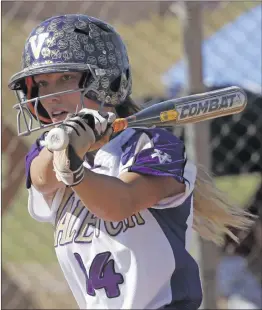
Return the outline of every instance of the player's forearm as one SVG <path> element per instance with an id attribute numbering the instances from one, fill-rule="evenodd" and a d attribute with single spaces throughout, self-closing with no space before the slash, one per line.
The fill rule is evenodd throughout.
<path id="1" fill-rule="evenodd" d="M 117 178 L 101 174 L 97 174 L 85 168 L 85 176 L 82 182 L 72 188 L 77 194 L 83 203 L 94 214 L 104 220 L 113 221 L 120 221 L 127 217 L 131 216 L 132 204 L 132 198 L 128 189 L 129 185 Z"/>
<path id="2" fill-rule="evenodd" d="M 32 161 L 30 169 L 30 175 L 33 186 L 40 192 L 44 194 L 52 193 L 60 187 L 61 187 L 62 183 L 58 181 L 53 170 L 53 154 L 50 152 L 45 148 L 43 148 L 43 149 L 37 157 Z"/>

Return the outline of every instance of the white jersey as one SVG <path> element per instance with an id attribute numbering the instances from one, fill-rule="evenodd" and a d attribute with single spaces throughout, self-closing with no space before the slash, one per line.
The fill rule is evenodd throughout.
<path id="1" fill-rule="evenodd" d="M 183 144 L 179 139 L 162 129 L 146 129 L 142 131 L 131 129 L 127 129 L 101 148 L 96 155 L 93 167 L 85 163 L 86 167 L 97 173 L 117 177 L 122 173 L 126 171 L 163 176 L 169 175 L 186 184 L 186 193 L 164 199 L 154 206 L 120 222 L 109 222 L 96 217 L 88 210 L 88 206 L 84 206 L 77 195 L 69 189 L 63 188 L 57 192 L 50 209 L 40 194 L 29 184 L 29 211 L 32 217 L 39 221 L 48 221 L 55 226 L 54 245 L 59 263 L 77 302 L 81 309 L 158 309 L 168 305 L 174 309 L 198 309 L 202 298 L 198 267 L 194 260 L 188 252 L 190 238 L 192 231 L 193 202 L 192 193 L 196 176 L 196 168 L 186 157 Z M 32 158 L 29 154 L 27 158 L 27 174 Z M 37 157 L 37 152 L 32 147 L 31 154 Z"/>

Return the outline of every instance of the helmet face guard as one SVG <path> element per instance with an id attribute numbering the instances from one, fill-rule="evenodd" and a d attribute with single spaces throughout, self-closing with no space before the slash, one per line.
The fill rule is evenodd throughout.
<path id="1" fill-rule="evenodd" d="M 75 68 L 84 70 L 82 75 L 86 77 L 79 84 L 79 88 L 62 91 L 42 96 L 32 96 L 33 90 L 32 92 L 33 86 L 32 85 L 33 81 L 31 76 L 24 77 L 24 81 L 26 85 L 26 93 L 22 90 L 15 90 L 18 102 L 12 107 L 17 110 L 17 126 L 18 136 L 23 136 L 28 135 L 32 132 L 42 129 L 48 128 L 62 123 L 61 121 L 53 123 L 41 103 L 41 99 L 44 99 L 56 96 L 61 96 L 65 94 L 80 92 L 81 94 L 80 101 L 75 112 L 76 113 L 84 107 L 84 100 L 87 93 L 93 92 L 96 98 L 100 98 L 99 92 L 95 87 L 100 77 L 106 74 L 105 69 L 100 69 L 95 66 L 86 65 L 81 67 L 74 64 L 73 65 L 74 70 L 69 70 L 68 66 L 66 72 L 75 71 L 77 70 Z M 35 76 L 36 74 L 53 71 L 57 73 L 66 71 L 63 65 L 57 65 L 51 69 L 47 66 L 33 70 Z M 105 106 L 113 106 L 112 104 L 95 100 L 99 104 L 101 109 Z M 19 73 L 11 78 L 10 84 L 12 85 L 12 80 L 16 80 L 17 76 L 22 73 Z M 87 82 L 91 79 L 91 83 Z M 88 75 L 90 79 L 87 79 Z"/>
<path id="2" fill-rule="evenodd" d="M 80 104 L 81 108 L 77 107 L 76 114 L 84 105 L 84 93 L 85 89 L 80 89 L 70 90 L 54 93 L 48 95 L 36 97 L 32 99 L 28 100 L 23 98 L 24 94 L 20 91 L 16 91 L 19 102 L 13 106 L 17 111 L 17 126 L 18 136 L 23 136 L 28 135 L 33 132 L 39 130 L 51 127 L 62 123 L 61 121 L 53 123 L 50 118 L 45 117 L 40 111 L 43 107 L 41 105 L 40 100 L 50 97 L 57 96 L 70 93 L 81 92 L 81 100 Z M 35 121 L 37 124 L 34 126 Z"/>
<path id="3" fill-rule="evenodd" d="M 52 122 L 47 112 L 41 104 L 41 100 L 53 96 L 61 96 L 65 94 L 79 92 L 81 93 L 81 99 L 77 107 L 77 111 L 84 107 L 84 99 L 86 97 L 100 104 L 100 109 L 104 106 L 115 106 L 122 103 L 131 92 L 132 81 L 128 58 L 125 46 L 117 32 L 109 25 L 95 18 L 84 15 L 76 14 L 71 14 L 67 15 L 53 17 L 43 22 L 32 31 L 27 40 L 25 45 L 22 59 L 23 69 L 19 72 L 11 77 L 9 84 L 9 88 L 15 91 L 19 102 L 13 106 L 17 111 L 17 125 L 18 135 L 28 135 L 34 131 L 56 125 L 62 122 L 52 123 Z M 79 83 L 79 88 L 75 89 L 70 89 L 42 96 L 38 96 L 38 89 L 34 82 L 34 76 L 42 74 L 63 73 L 67 72 L 83 72 L 82 78 Z"/>

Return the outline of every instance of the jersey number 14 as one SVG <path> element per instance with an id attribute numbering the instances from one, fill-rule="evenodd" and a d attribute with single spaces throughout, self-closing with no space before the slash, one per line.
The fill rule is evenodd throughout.
<path id="1" fill-rule="evenodd" d="M 81 257 L 78 253 L 73 253 L 79 265 L 85 276 L 86 284 L 86 291 L 88 295 L 92 296 L 96 296 L 95 290 L 104 288 L 108 298 L 114 298 L 119 296 L 120 292 L 119 285 L 125 281 L 121 273 L 115 273 L 114 260 L 109 258 L 112 254 L 109 252 L 103 252 L 96 255 L 91 264 L 89 271 L 89 276 L 85 266 Z"/>

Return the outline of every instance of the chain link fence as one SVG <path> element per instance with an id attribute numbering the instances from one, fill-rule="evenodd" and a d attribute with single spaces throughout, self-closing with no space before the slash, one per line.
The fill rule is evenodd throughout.
<path id="1" fill-rule="evenodd" d="M 2 102 L 2 117 L 3 141 L 2 171 L 3 189 L 2 212 L 4 216 L 2 224 L 2 309 L 68 309 L 77 308 L 76 304 L 57 264 L 52 239 L 52 229 L 49 225 L 36 223 L 27 213 L 27 192 L 25 188 L 23 166 L 24 156 L 37 135 L 18 139 L 16 135 L 16 114 L 12 108 L 15 98 L 7 87 L 8 78 L 20 69 L 20 61 L 23 45 L 31 30 L 42 20 L 54 15 L 73 13 L 81 13 L 104 19 L 113 24 L 124 38 L 130 55 L 134 82 L 133 98 L 142 103 L 152 104 L 168 98 L 185 94 L 188 90 L 185 64 L 187 60 L 184 51 L 183 30 L 181 22 L 184 12 L 180 3 L 168 1 L 140 2 L 101 1 L 97 2 L 65 1 L 61 2 L 43 1 L 2 1 Z M 241 2 L 212 1 L 199 3 L 202 13 L 201 21 L 203 37 L 203 82 L 207 90 L 232 85 L 240 85 L 248 92 L 248 108 L 240 114 L 210 121 L 210 143 L 205 146 L 211 159 L 211 171 L 217 175 L 216 181 L 220 188 L 226 191 L 242 208 L 252 200 L 261 182 L 261 123 L 259 119 L 262 108 L 261 83 L 261 4 L 255 1 Z M 199 246 L 194 246 L 191 253 L 200 261 Z M 175 133 L 184 138 L 184 127 L 175 128 Z M 206 295 L 215 293 L 206 290 Z"/>

